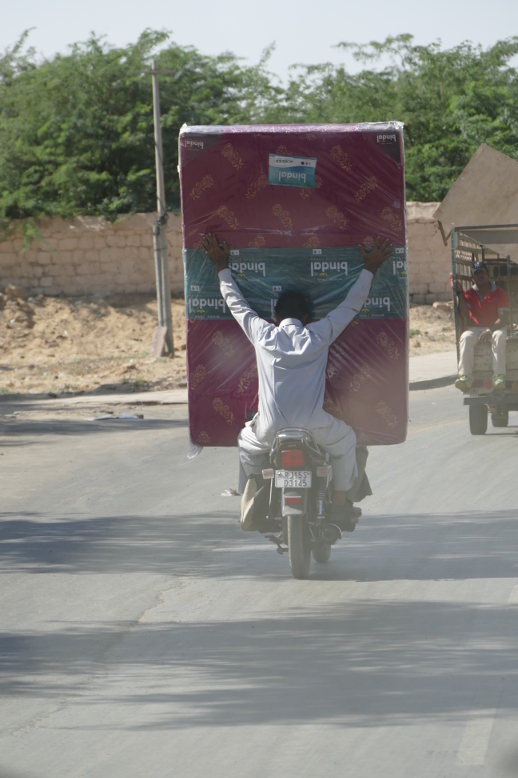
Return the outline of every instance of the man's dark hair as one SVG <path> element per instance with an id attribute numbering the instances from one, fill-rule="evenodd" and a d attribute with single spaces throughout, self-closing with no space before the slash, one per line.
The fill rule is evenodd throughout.
<path id="1" fill-rule="evenodd" d="M 281 321 L 287 318 L 293 318 L 302 321 L 311 314 L 311 305 L 309 299 L 304 293 L 293 290 L 287 290 L 280 295 L 275 306 L 275 312 L 277 316 Z"/>
<path id="2" fill-rule="evenodd" d="M 485 262 L 479 261 L 477 261 L 472 264 L 472 274 L 478 270 L 483 270 L 487 272 L 489 272 L 488 267 Z"/>

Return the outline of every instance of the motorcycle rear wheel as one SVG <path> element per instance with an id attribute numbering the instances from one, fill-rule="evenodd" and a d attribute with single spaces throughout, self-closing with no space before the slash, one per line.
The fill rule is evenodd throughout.
<path id="1" fill-rule="evenodd" d="M 329 561 L 331 554 L 331 545 L 324 543 L 318 543 L 313 546 L 312 551 L 313 557 L 315 562 L 323 564 Z"/>
<path id="2" fill-rule="evenodd" d="M 289 516 L 287 521 L 288 525 L 288 542 L 290 567 L 294 578 L 299 579 L 307 579 L 309 575 L 311 556 L 310 534 L 304 517 L 296 516 Z"/>

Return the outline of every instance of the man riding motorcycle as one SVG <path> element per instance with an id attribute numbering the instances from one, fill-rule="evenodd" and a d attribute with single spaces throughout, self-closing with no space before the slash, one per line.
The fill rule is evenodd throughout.
<path id="1" fill-rule="evenodd" d="M 359 244 L 365 267 L 342 303 L 321 320 L 308 324 L 309 302 L 300 292 L 287 292 L 280 296 L 275 309 L 275 324 L 265 321 L 253 311 L 241 293 L 228 268 L 229 245 L 225 242 L 220 245 L 215 234 L 210 233 L 201 240 L 202 248 L 218 271 L 221 293 L 231 313 L 253 345 L 256 353 L 259 384 L 259 411 L 241 431 L 238 438 L 240 465 L 246 478 L 260 474 L 276 433 L 280 429 L 297 427 L 310 431 L 316 443 L 329 453 L 333 472 L 334 493 L 330 521 L 345 529 L 350 529 L 350 521 L 362 512 L 352 504 L 353 488 L 358 475 L 356 452 L 356 435 L 351 427 L 323 410 L 326 369 L 329 347 L 359 312 L 368 297 L 374 273 L 393 254 L 393 245 L 378 236 L 370 250 Z"/>

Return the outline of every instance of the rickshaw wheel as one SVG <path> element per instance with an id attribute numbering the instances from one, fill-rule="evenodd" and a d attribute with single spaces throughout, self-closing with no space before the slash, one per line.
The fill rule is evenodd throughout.
<path id="1" fill-rule="evenodd" d="M 470 404 L 469 407 L 469 425 L 471 434 L 476 435 L 482 435 L 486 433 L 488 424 L 488 409 L 486 405 Z"/>

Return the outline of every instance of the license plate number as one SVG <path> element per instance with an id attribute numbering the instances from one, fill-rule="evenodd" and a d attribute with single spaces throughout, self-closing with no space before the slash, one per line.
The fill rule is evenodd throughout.
<path id="1" fill-rule="evenodd" d="M 286 471 L 280 470 L 275 472 L 275 486 L 281 488 L 310 488 L 312 483 L 312 471 Z"/>

